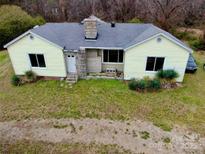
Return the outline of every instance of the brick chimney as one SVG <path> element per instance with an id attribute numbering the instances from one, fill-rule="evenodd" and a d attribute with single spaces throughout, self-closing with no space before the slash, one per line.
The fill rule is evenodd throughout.
<path id="1" fill-rule="evenodd" d="M 92 19 L 86 18 L 88 19 L 84 19 L 84 25 L 85 39 L 96 40 L 97 38 L 98 33 L 97 30 L 97 20 L 96 19 Z"/>

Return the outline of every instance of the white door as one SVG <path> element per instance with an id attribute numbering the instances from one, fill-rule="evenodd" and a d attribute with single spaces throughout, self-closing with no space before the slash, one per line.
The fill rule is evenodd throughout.
<path id="1" fill-rule="evenodd" d="M 76 67 L 76 57 L 74 55 L 70 54 L 68 55 L 67 56 L 67 65 L 68 73 L 76 73 L 77 72 Z"/>

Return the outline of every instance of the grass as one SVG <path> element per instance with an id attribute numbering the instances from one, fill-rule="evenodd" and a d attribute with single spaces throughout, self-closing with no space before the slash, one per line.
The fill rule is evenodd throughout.
<path id="1" fill-rule="evenodd" d="M 38 154 L 36 153 L 42 154 L 46 154 L 50 153 L 55 154 L 93 154 L 99 153 L 100 154 L 108 154 L 106 153 L 113 154 L 128 154 L 132 152 L 126 151 L 114 145 L 100 145 L 92 144 L 88 145 L 80 144 L 55 144 L 40 142 L 22 141 L 18 141 L 18 142 L 11 144 L 13 143 L 0 143 L 0 153 L 19 154 Z"/>
<path id="2" fill-rule="evenodd" d="M 59 129 L 63 129 L 68 127 L 68 125 L 58 124 L 54 124 L 53 127 Z"/>
<path id="3" fill-rule="evenodd" d="M 171 139 L 168 137 L 164 138 L 163 137 L 163 142 L 167 144 L 171 143 Z"/>
<path id="4" fill-rule="evenodd" d="M 145 131 L 144 131 L 140 132 L 140 134 L 141 138 L 146 140 L 150 138 L 150 136 L 149 132 Z"/>
<path id="5" fill-rule="evenodd" d="M 127 85 L 120 81 L 114 80 L 80 80 L 71 90 L 66 83 L 58 81 L 39 81 L 36 83 L 24 85 L 20 87 L 13 87 L 10 83 L 10 77 L 12 76 L 13 72 L 7 53 L 1 51 L 0 56 L 7 54 L 0 63 L 0 121 L 15 120 L 19 120 L 31 118 L 83 118 L 87 117 L 92 118 L 105 118 L 115 120 L 124 120 L 138 118 L 144 120 L 152 121 L 155 125 L 160 127 L 165 130 L 170 131 L 175 124 L 186 127 L 203 135 L 205 135 L 205 78 L 205 72 L 202 68 L 203 63 L 205 63 L 205 53 L 199 52 L 195 54 L 199 68 L 198 72 L 195 74 L 186 74 L 182 89 L 181 88 L 169 90 L 164 90 L 154 93 L 137 93 L 129 90 Z"/>

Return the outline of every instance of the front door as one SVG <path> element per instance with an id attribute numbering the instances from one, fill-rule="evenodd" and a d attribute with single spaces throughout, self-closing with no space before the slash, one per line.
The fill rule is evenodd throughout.
<path id="1" fill-rule="evenodd" d="M 76 67 L 76 58 L 74 54 L 70 54 L 68 55 L 67 56 L 67 65 L 68 73 L 76 73 L 77 72 Z"/>

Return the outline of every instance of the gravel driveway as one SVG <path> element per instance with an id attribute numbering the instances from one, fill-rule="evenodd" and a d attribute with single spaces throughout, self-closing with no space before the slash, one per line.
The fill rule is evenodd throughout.
<path id="1" fill-rule="evenodd" d="M 152 123 L 139 121 L 140 120 L 132 121 L 125 121 L 123 122 L 107 120 L 85 119 L 76 120 L 72 119 L 47 119 L 43 120 L 39 119 L 33 120 L 4 122 L 0 122 L 0 142 L 5 141 L 14 142 L 17 140 L 21 140 L 42 141 L 54 143 L 79 143 L 88 144 L 92 143 L 101 144 L 115 144 L 121 147 L 134 153 L 142 153 L 153 154 L 164 153 L 162 154 L 170 153 L 181 154 L 186 153 L 190 153 L 205 154 L 205 138 L 201 137 L 197 134 L 189 132 L 181 128 L 175 128 L 170 132 L 166 132 L 155 126 Z"/>

